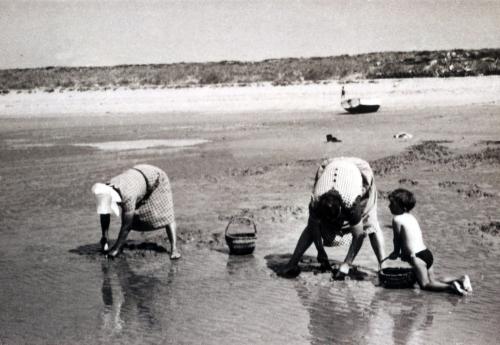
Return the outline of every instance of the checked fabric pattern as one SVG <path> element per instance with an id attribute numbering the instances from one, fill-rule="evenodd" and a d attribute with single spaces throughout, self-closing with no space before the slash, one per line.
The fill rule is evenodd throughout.
<path id="1" fill-rule="evenodd" d="M 120 192 L 122 199 L 122 212 L 134 211 L 135 215 L 133 228 L 136 230 L 152 230 L 164 227 L 175 220 L 172 194 L 170 184 L 168 177 L 164 171 L 154 166 L 145 164 L 137 165 L 121 174 L 111 179 L 109 184 Z"/>

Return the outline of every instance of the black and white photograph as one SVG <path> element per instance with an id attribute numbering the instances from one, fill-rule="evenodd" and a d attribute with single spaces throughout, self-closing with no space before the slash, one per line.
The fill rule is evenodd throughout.
<path id="1" fill-rule="evenodd" d="M 189 345 L 415 345 L 419 344 L 492 345 L 500 338 L 500 137 L 500 0 L 0 0 L 0 345 L 184 344 Z"/>

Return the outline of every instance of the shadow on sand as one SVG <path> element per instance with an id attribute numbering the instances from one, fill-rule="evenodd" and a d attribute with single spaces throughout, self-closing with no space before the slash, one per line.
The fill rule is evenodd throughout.
<path id="1" fill-rule="evenodd" d="M 122 251 L 121 256 L 130 257 L 144 256 L 165 254 L 168 253 L 166 248 L 154 242 L 146 242 L 128 241 L 124 246 Z M 82 256 L 99 256 L 103 254 L 99 243 L 94 244 L 89 244 L 78 246 L 77 248 L 69 250 L 70 253 L 75 254 Z"/>

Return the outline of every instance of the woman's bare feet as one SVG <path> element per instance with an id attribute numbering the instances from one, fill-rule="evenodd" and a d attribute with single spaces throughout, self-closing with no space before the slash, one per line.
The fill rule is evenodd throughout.
<path id="1" fill-rule="evenodd" d="M 455 292 L 460 295 L 466 295 L 467 293 L 460 285 L 459 281 L 455 281 L 452 283 L 452 287 Z"/>
<path id="2" fill-rule="evenodd" d="M 181 256 L 181 255 L 179 251 L 175 249 L 176 250 L 172 250 L 171 257 L 170 255 L 171 260 L 176 260 L 182 257 Z"/>
<path id="3" fill-rule="evenodd" d="M 461 283 L 463 287 L 466 292 L 472 292 L 472 288 L 469 276 L 468 275 L 464 275 L 461 280 Z"/>

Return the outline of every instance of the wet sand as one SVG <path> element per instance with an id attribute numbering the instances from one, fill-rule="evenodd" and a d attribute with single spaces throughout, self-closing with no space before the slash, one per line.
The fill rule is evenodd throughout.
<path id="1" fill-rule="evenodd" d="M 12 94 L 0 97 L 0 181 L 2 185 L 0 216 L 0 306 L 0 342 L 4 344 L 35 343 L 75 343 L 256 344 L 358 343 L 363 344 L 448 343 L 488 344 L 500 334 L 496 326 L 500 320 L 497 282 L 500 277 L 499 263 L 498 212 L 500 204 L 500 86 L 500 77 L 366 81 L 346 85 L 350 94 L 380 99 L 383 107 L 375 114 L 348 115 L 338 105 L 339 83 L 285 87 L 219 88 L 58 93 Z M 278 279 L 273 270 L 290 255 L 307 219 L 307 207 L 316 167 L 324 157 L 342 155 L 360 156 L 373 164 L 381 197 L 378 217 L 384 229 L 387 253 L 393 248 L 386 194 L 401 185 L 417 193 L 415 216 L 420 220 L 426 242 L 436 256 L 436 273 L 445 276 L 469 273 L 475 290 L 468 298 L 410 290 L 387 290 L 377 286 L 375 257 L 366 242 L 355 262 L 366 275 L 347 282 L 330 282 L 329 275 L 318 272 L 313 248 L 303 263 L 305 270 L 297 280 Z M 103 181 L 133 165 L 146 162 L 164 168 L 171 180 L 183 259 L 173 264 L 168 258 L 166 234 L 160 231 L 145 234 L 133 233 L 121 258 L 109 262 L 98 253 L 99 225 L 89 187 L 96 181 Z M 258 227 L 257 251 L 250 257 L 230 257 L 222 235 L 231 215 L 252 216 Z M 343 260 L 347 247 L 328 249 L 331 260 Z M 182 140 L 196 145 L 171 147 L 161 140 Z M 408 140 L 396 140 L 393 135 L 404 130 L 414 136 Z M 332 134 L 343 142 L 326 143 L 326 134 Z M 159 146 L 136 145 L 158 139 Z M 111 234 L 115 237 L 119 223 L 113 220 Z M 102 143 L 120 142 L 107 151 Z"/>

